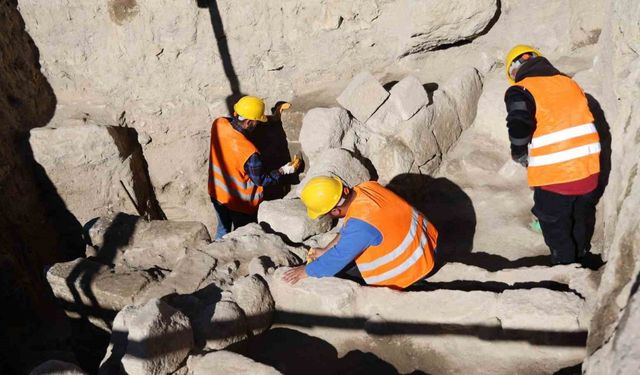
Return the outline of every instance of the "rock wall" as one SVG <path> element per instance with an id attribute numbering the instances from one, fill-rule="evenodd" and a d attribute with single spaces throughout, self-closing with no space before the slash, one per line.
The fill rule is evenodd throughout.
<path id="1" fill-rule="evenodd" d="M 638 164 L 640 160 L 640 118 L 638 100 L 640 93 L 640 5 L 636 0 L 610 1 L 606 16 L 607 22 L 599 43 L 601 50 L 594 68 L 595 73 L 602 81 L 602 106 L 609 122 L 611 130 L 611 171 L 604 197 L 605 253 L 607 262 L 598 292 L 598 300 L 594 317 L 589 331 L 588 348 L 590 356 L 583 367 L 589 374 L 625 373 L 626 370 L 637 369 L 640 358 L 637 341 L 632 335 L 638 332 L 637 307 L 637 300 L 635 306 L 630 301 L 637 293 L 640 276 L 640 216 L 637 212 L 640 201 L 640 180 L 638 176 Z"/>
<path id="2" fill-rule="evenodd" d="M 104 2 L 80 2 L 24 0 L 19 3 L 30 32 L 43 50 L 43 68 L 59 99 L 57 118 L 79 117 L 86 113 L 117 123 L 122 116 L 130 126 L 153 140 L 143 148 L 149 164 L 151 178 L 162 209 L 170 220 L 201 220 L 211 229 L 214 223 L 214 214 L 206 193 L 207 145 L 212 118 L 226 114 L 230 103 L 242 93 L 264 96 L 269 104 L 309 94 L 312 101 L 333 103 L 332 87 L 343 88 L 342 80 L 347 80 L 364 67 L 374 72 L 382 70 L 402 56 L 420 53 L 462 41 L 472 40 L 487 28 L 498 11 L 497 0 L 409 2 L 397 0 L 388 1 L 362 0 L 346 2 L 331 0 L 287 0 L 275 7 L 273 3 L 244 0 L 164 0 L 144 3 L 136 0 L 111 0 Z"/>
<path id="3" fill-rule="evenodd" d="M 43 266 L 68 258 L 73 254 L 62 253 L 57 232 L 44 213 L 46 205 L 39 195 L 39 188 L 36 182 L 35 164 L 27 142 L 29 129 L 43 126 L 52 118 L 55 108 L 56 98 L 50 85 L 40 71 L 39 52 L 30 36 L 25 32 L 24 23 L 13 0 L 1 0 L 0 5 L 0 252 L 0 297 L 3 307 L 0 311 L 0 329 L 5 337 L 24 337 L 33 333 L 28 330 L 37 330 L 41 321 L 53 319 L 51 299 L 44 279 Z M 27 350 L 28 344 L 19 346 L 3 344 L 0 356 L 0 373 L 23 372 L 19 370 L 27 359 L 23 352 Z M 24 321 L 32 322 L 25 326 Z"/>

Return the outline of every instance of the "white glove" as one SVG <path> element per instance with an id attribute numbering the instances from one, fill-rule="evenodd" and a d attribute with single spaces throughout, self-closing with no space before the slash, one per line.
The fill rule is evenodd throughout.
<path id="1" fill-rule="evenodd" d="M 296 170 L 294 166 L 289 163 L 286 164 L 279 168 L 279 170 L 281 174 L 286 175 L 293 174 L 295 171 Z"/>

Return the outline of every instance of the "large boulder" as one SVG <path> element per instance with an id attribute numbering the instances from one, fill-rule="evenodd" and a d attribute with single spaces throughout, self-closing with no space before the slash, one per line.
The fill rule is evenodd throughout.
<path id="1" fill-rule="evenodd" d="M 117 311 L 129 304 L 133 304 L 137 295 L 154 282 L 157 277 L 162 275 L 153 275 L 144 271 L 132 270 L 117 272 L 103 265 L 89 259 L 79 258 L 73 261 L 58 263 L 51 267 L 47 272 L 47 279 L 56 298 L 69 303 L 92 308 L 99 308 Z"/>
<path id="2" fill-rule="evenodd" d="M 284 234 L 290 241 L 299 243 L 312 236 L 330 230 L 333 221 L 330 217 L 323 217 L 316 220 L 310 219 L 307 214 L 306 208 L 300 199 L 280 199 L 282 200 L 266 201 L 261 204 L 258 213 L 258 222 L 268 225 L 272 231 Z"/>
<path id="3" fill-rule="evenodd" d="M 391 181 L 395 176 L 407 173 L 410 171 L 414 163 L 414 156 L 410 149 L 403 143 L 394 138 L 383 138 L 376 136 L 369 140 L 367 147 L 368 148 L 367 155 L 373 164 L 378 175 L 378 180 L 381 184 L 385 185 Z"/>
<path id="4" fill-rule="evenodd" d="M 160 300 L 154 299 L 139 307 L 130 306 L 120 312 L 114 320 L 111 343 L 102 365 L 103 369 L 118 367 L 120 361 L 125 372 L 129 374 L 148 374 L 158 375 L 171 373 L 179 368 L 194 345 L 192 329 L 188 318 L 184 314 Z"/>
<path id="5" fill-rule="evenodd" d="M 207 228 L 200 222 L 184 222 L 161 220 L 147 221 L 139 217 L 121 213 L 101 217 L 90 225 L 88 230 L 89 240 L 95 251 L 96 258 L 104 263 L 131 268 L 142 269 L 157 267 L 170 270 L 174 268 L 179 259 L 186 254 L 187 249 L 196 248 L 211 241 Z"/>
<path id="6" fill-rule="evenodd" d="M 313 108 L 305 114 L 300 131 L 299 137 L 302 149 L 309 158 L 314 159 L 321 152 L 327 149 L 340 147 L 342 139 L 350 124 L 350 119 L 346 110 L 337 107 L 331 108 Z"/>
<path id="7" fill-rule="evenodd" d="M 395 24 L 402 27 L 397 27 L 387 38 L 401 42 L 401 56 L 432 50 L 440 46 L 454 43 L 463 40 L 471 40 L 480 35 L 490 23 L 498 11 L 497 0 L 457 0 L 453 1 L 416 1 L 400 3 L 393 6 L 387 6 L 390 11 L 382 14 L 379 22 L 383 24 Z"/>
<path id="8" fill-rule="evenodd" d="M 190 250 L 179 260 L 169 275 L 159 283 L 152 285 L 136 297 L 135 302 L 139 304 L 143 303 L 153 298 L 158 298 L 175 293 L 180 294 L 188 294 L 193 293 L 207 285 L 210 277 L 215 270 L 218 262 L 217 259 L 201 251 L 195 250 Z"/>
<path id="9" fill-rule="evenodd" d="M 46 192 L 51 195 L 57 194 L 63 200 L 66 207 L 82 224 L 93 218 L 116 212 L 126 212 L 134 214 L 143 214 L 153 218 L 160 218 L 160 213 L 146 169 L 146 164 L 134 129 L 124 127 L 86 124 L 32 129 L 29 140 L 34 158 L 43 169 L 56 191 Z M 130 194 L 134 202 L 129 199 Z"/>
<path id="10" fill-rule="evenodd" d="M 236 280 L 231 288 L 233 299 L 244 312 L 247 321 L 248 329 L 255 335 L 259 334 L 268 329 L 272 322 L 275 309 L 275 303 L 272 297 L 267 284 L 263 278 L 257 275 L 252 275 Z"/>
<path id="11" fill-rule="evenodd" d="M 236 302 L 224 299 L 215 303 L 209 304 L 204 307 L 194 319 L 194 331 L 196 343 L 199 347 L 203 347 L 207 349 L 216 350 L 223 349 L 234 343 L 244 340 L 248 337 L 248 327 L 247 320 L 243 311 Z"/>
<path id="12" fill-rule="evenodd" d="M 219 265 L 214 276 L 221 276 L 224 272 L 232 279 L 249 274 L 248 266 L 251 260 L 257 257 L 267 257 L 274 267 L 299 265 L 306 256 L 306 250 L 302 247 L 291 246 L 284 242 L 280 236 L 265 232 L 259 224 L 250 224 L 239 228 L 226 235 L 220 240 L 213 242 L 200 250 L 217 259 Z"/>
<path id="13" fill-rule="evenodd" d="M 237 375 L 281 375 L 281 373 L 273 368 L 255 361 L 236 353 L 222 350 L 197 356 L 190 356 L 187 363 L 191 375 L 226 375 L 230 374 Z"/>
<path id="14" fill-rule="evenodd" d="M 356 158 L 349 151 L 341 149 L 329 149 L 321 153 L 315 160 L 300 183 L 296 192 L 299 197 L 303 188 L 310 179 L 317 176 L 334 176 L 340 178 L 349 186 L 354 186 L 360 183 L 370 180 L 371 176 L 368 169 Z"/>

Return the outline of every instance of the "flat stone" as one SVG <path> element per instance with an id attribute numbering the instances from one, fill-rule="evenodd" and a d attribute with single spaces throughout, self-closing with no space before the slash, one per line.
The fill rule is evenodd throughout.
<path id="1" fill-rule="evenodd" d="M 380 107 L 390 94 L 388 93 L 371 73 L 364 71 L 355 76 L 336 100 L 340 105 L 346 109 L 359 121 L 364 122 Z"/>
<path id="2" fill-rule="evenodd" d="M 402 120 L 408 120 L 420 110 L 420 109 L 428 104 L 429 100 L 427 93 L 422 84 L 416 77 L 411 75 L 404 78 L 398 82 L 391 88 L 389 100 L 396 108 L 400 115 Z"/>

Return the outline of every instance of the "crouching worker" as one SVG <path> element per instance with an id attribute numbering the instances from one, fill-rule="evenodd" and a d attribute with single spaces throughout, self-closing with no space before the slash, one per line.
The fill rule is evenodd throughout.
<path id="1" fill-rule="evenodd" d="M 343 184 L 339 178 L 321 176 L 311 179 L 303 189 L 301 199 L 306 206 L 309 217 L 315 219 L 326 214 L 334 218 L 344 218 L 344 225 L 340 232 L 328 246 L 322 249 L 315 248 L 310 250 L 311 263 L 290 269 L 284 274 L 283 279 L 292 284 L 308 276 L 317 277 L 334 276 L 354 261 L 361 276 L 368 285 L 385 286 L 397 289 L 403 289 L 424 278 L 434 268 L 434 255 L 437 242 L 438 232 L 434 227 L 422 214 L 393 192 L 374 181 L 365 182 L 351 189 Z"/>

